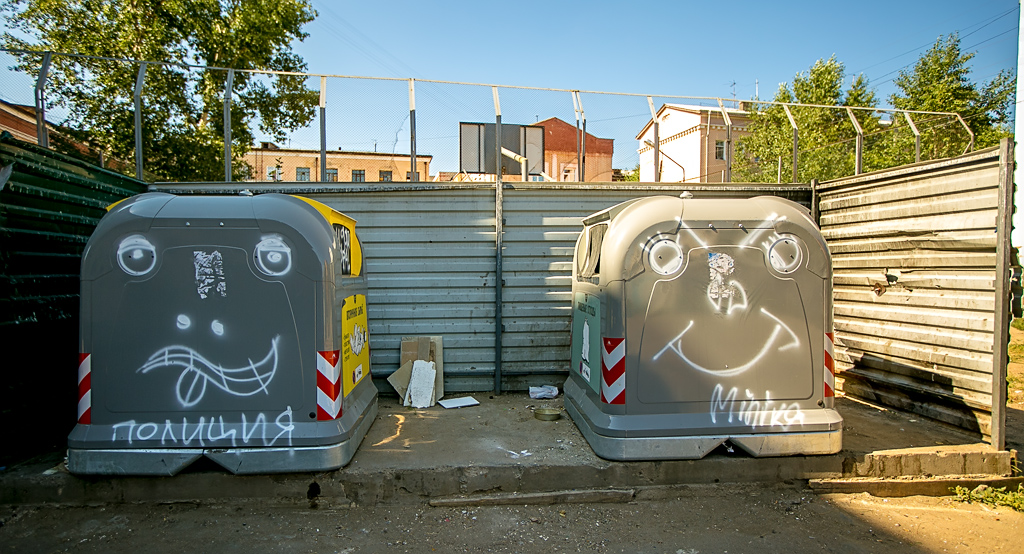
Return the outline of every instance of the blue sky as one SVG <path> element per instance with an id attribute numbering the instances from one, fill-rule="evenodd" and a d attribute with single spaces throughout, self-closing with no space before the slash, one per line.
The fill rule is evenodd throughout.
<path id="1" fill-rule="evenodd" d="M 922 1 L 839 3 L 793 1 L 785 3 L 735 1 L 727 3 L 650 0 L 644 4 L 606 1 L 572 2 L 525 0 L 513 3 L 456 0 L 442 3 L 405 1 L 364 2 L 313 0 L 319 18 L 306 27 L 310 37 L 294 46 L 312 73 L 448 81 L 655 95 L 655 102 L 678 101 L 665 95 L 771 99 L 778 87 L 819 60 L 833 55 L 846 66 L 848 78 L 863 72 L 885 108 L 899 70 L 909 67 L 942 35 L 959 32 L 964 50 L 977 53 L 971 64 L 973 80 L 987 82 L 1003 69 L 1017 66 L 1019 1 L 997 0 L 984 2 Z M 328 148 L 409 152 L 408 96 L 406 83 L 332 80 L 328 83 Z M 457 121 L 494 121 L 490 89 L 417 83 L 417 153 L 434 155 L 433 171 L 458 169 Z M 643 97 L 583 95 L 590 133 L 615 140 L 614 167 L 631 169 L 637 160 L 635 135 L 650 117 Z M 504 123 L 531 123 L 554 115 L 572 123 L 574 115 L 569 94 L 501 89 Z M 290 135 L 288 146 L 319 148 L 318 122 Z M 31 105 L 31 82 L 23 86 L 0 82 L 0 98 Z"/>
<path id="2" fill-rule="evenodd" d="M 778 87 L 819 60 L 834 56 L 845 65 L 849 78 L 863 72 L 885 108 L 899 70 L 910 67 L 940 36 L 958 31 L 964 51 L 977 53 L 971 64 L 973 80 L 984 83 L 1017 63 L 1019 3 L 1015 0 L 981 2 L 921 1 L 838 3 L 791 1 L 784 6 L 769 2 L 700 3 L 656 0 L 635 4 L 608 1 L 572 2 L 525 0 L 517 3 L 454 1 L 443 4 L 403 1 L 385 3 L 313 1 L 319 18 L 307 27 L 310 37 L 295 47 L 315 73 L 408 78 L 644 94 L 771 99 Z M 632 168 L 637 159 L 634 136 L 649 118 L 644 99 L 601 97 L 583 96 L 590 132 L 616 140 L 615 168 Z M 570 96 L 502 91 L 503 122 L 528 123 L 554 115 L 571 122 L 574 117 Z M 456 138 L 450 122 L 434 126 L 418 118 L 418 151 L 434 154 L 436 167 L 450 171 Z M 362 137 L 336 136 L 345 149 L 394 148 L 401 152 L 408 132 L 397 115 L 376 123 L 380 128 L 373 146 Z M 470 116 L 460 109 L 468 100 L 445 111 L 460 120 L 493 120 L 488 91 L 479 91 Z M 447 95 L 464 95 L 466 90 L 440 87 L 433 90 L 419 86 L 417 100 L 420 113 L 434 100 L 449 105 Z M 316 142 L 314 135 L 297 133 L 296 143 Z M 404 92 L 393 89 L 391 104 L 403 102 Z"/>
<path id="3" fill-rule="evenodd" d="M 417 78 L 587 90 L 642 93 L 753 98 L 758 80 L 761 98 L 771 97 L 779 84 L 808 69 L 816 60 L 836 54 L 851 76 L 863 72 L 883 100 L 894 91 L 892 81 L 898 70 L 912 64 L 941 35 L 959 31 L 965 51 L 978 52 L 972 64 L 974 80 L 987 81 L 1002 69 L 1015 67 L 1018 41 L 1018 0 L 970 2 L 944 0 L 852 3 L 791 1 L 784 6 L 773 2 L 690 2 L 653 0 L 637 4 L 611 1 L 571 2 L 525 0 L 513 3 L 455 0 L 441 4 L 418 2 L 334 2 L 315 0 L 319 18 L 307 27 L 311 37 L 295 48 L 306 58 L 311 71 L 338 74 Z"/>

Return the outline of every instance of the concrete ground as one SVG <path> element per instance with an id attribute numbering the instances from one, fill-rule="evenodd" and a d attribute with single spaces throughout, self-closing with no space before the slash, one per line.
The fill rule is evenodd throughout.
<path id="1" fill-rule="evenodd" d="M 967 434 L 918 417 L 840 397 L 836 404 L 845 421 L 843 451 L 835 455 L 758 458 L 720 448 L 701 460 L 614 462 L 597 458 L 569 418 L 543 422 L 533 417 L 535 407 L 562 408 L 562 399 L 532 400 L 522 393 L 493 396 L 485 393 L 473 395 L 481 405 L 449 411 L 438 406 L 418 410 L 401 407 L 395 398 L 381 397 L 378 416 L 351 463 L 341 470 L 317 474 L 232 476 L 210 463 L 199 462 L 173 478 L 141 477 L 77 477 L 62 467 L 61 454 L 41 457 L 0 472 L 0 504 L 17 505 L 56 503 L 76 505 L 128 502 L 168 502 L 237 499 L 252 499 L 285 505 L 314 501 L 324 508 L 430 502 L 501 502 L 532 494 L 530 503 L 573 501 L 569 496 L 585 491 L 598 496 L 577 501 L 632 497 L 663 487 L 725 483 L 809 483 L 819 492 L 855 492 L 862 489 L 889 496 L 922 494 L 921 483 L 932 483 L 930 491 L 947 492 L 951 479 L 999 484 L 1012 473 L 1011 452 L 995 452 Z"/>

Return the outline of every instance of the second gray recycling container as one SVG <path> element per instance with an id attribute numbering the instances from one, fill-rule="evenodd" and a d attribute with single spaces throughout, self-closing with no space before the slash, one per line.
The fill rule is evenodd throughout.
<path id="1" fill-rule="evenodd" d="M 78 423 L 69 436 L 68 470 L 82 474 L 174 474 L 203 456 L 238 474 L 331 470 L 347 464 L 377 414 L 377 390 L 370 377 L 364 262 L 354 220 L 316 201 L 279 194 L 236 196 L 179 196 L 148 192 L 112 206 L 88 242 L 82 263 Z"/>
<path id="2" fill-rule="evenodd" d="M 842 419 L 834 408 L 834 363 L 832 359 L 832 274 L 830 252 L 805 207 L 776 197 L 718 200 L 663 197 L 651 197 L 625 202 L 586 218 L 576 248 L 573 267 L 572 366 L 565 388 L 567 411 L 599 457 L 620 460 L 700 458 L 726 442 L 756 456 L 836 453 L 842 446 Z"/>

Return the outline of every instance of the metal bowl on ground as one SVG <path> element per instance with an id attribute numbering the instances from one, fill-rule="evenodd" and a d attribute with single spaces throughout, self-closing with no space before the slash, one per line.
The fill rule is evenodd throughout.
<path id="1" fill-rule="evenodd" d="M 544 421 L 553 421 L 559 419 L 561 416 L 561 412 L 559 409 L 547 408 L 538 408 L 534 410 L 534 415 L 536 419 Z"/>

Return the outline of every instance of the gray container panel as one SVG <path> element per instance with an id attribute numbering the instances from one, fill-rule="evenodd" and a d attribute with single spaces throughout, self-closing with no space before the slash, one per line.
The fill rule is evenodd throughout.
<path id="1" fill-rule="evenodd" d="M 808 399 L 813 392 L 811 343 L 806 322 L 807 318 L 796 282 L 790 279 L 780 279 L 769 272 L 762 250 L 748 247 L 721 246 L 690 250 L 684 272 L 674 279 L 657 282 L 649 295 L 649 307 L 630 327 L 642 329 L 639 365 L 638 396 L 642 403 L 689 402 L 709 403 L 716 387 L 747 389 L 749 399 Z M 627 287 L 627 294 L 646 294 L 641 281 Z"/>
<path id="2" fill-rule="evenodd" d="M 627 202 L 584 219 L 585 228 L 575 248 L 572 317 L 572 370 L 566 386 L 567 409 L 597 454 L 615 459 L 699 458 L 723 442 L 732 441 L 755 456 L 836 452 L 841 446 L 841 419 L 832 407 L 830 377 L 825 358 L 831 322 L 829 253 L 805 209 L 787 201 L 764 198 L 713 201 L 671 198 L 648 198 Z"/>
<path id="3" fill-rule="evenodd" d="M 351 233 L 351 220 L 290 196 L 236 197 L 177 197 L 147 193 L 115 207 L 101 222 L 89 243 L 82 270 L 82 354 L 89 361 L 87 413 L 69 436 L 70 468 L 79 473 L 173 473 L 203 454 L 234 472 L 330 469 L 347 463 L 363 435 L 376 404 L 376 390 L 369 376 L 365 314 L 366 275 L 350 277 L 357 240 Z M 297 458 L 288 452 L 295 447 L 313 449 Z M 199 449 L 192 453 L 175 453 L 176 449 Z"/>

